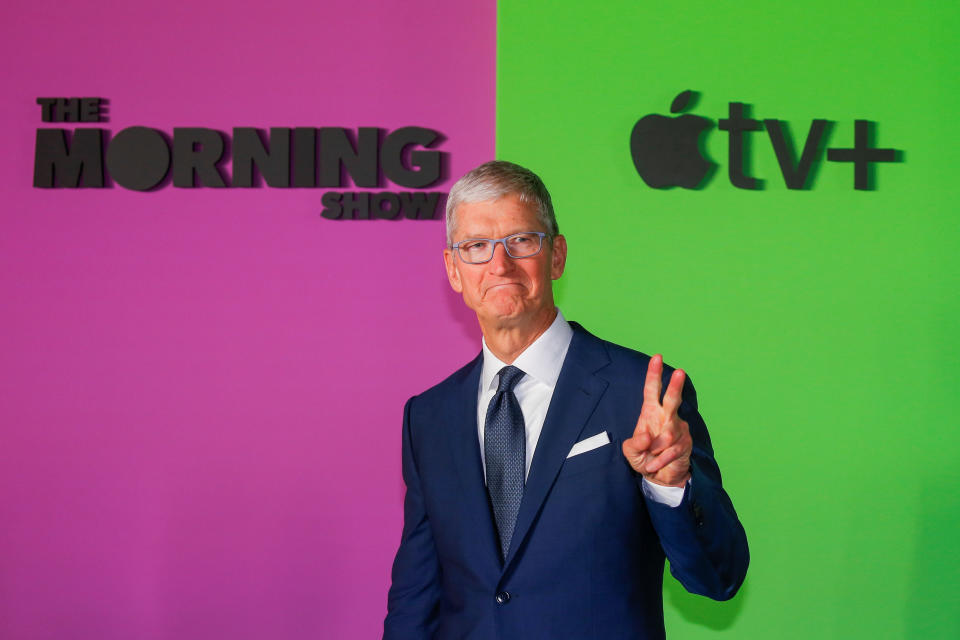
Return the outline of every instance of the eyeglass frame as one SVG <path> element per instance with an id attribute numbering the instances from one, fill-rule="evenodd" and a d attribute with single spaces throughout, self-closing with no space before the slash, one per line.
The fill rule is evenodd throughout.
<path id="1" fill-rule="evenodd" d="M 501 244 L 505 251 L 506 255 L 513 259 L 523 259 L 535 257 L 541 253 L 543 249 L 544 239 L 548 237 L 553 237 L 549 233 L 537 231 L 525 231 L 512 234 L 499 239 L 478 237 L 465 239 L 451 245 L 450 249 L 456 252 L 462 262 L 473 265 L 485 264 L 491 261 L 495 255 L 496 245 Z M 506 242 L 510 238 L 521 235 L 528 235 L 530 234 L 538 235 L 539 241 L 539 247 L 536 252 L 525 256 L 514 256 L 510 251 Z M 489 259 L 479 262 L 471 262 L 463 259 L 460 249 L 461 244 L 474 241 L 487 241 L 492 243 L 492 247 Z"/>

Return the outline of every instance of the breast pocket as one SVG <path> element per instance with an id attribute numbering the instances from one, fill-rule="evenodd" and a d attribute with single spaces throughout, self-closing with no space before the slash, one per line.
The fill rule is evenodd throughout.
<path id="1" fill-rule="evenodd" d="M 574 455 L 565 459 L 558 476 L 558 479 L 580 474 L 594 470 L 602 469 L 618 462 L 616 456 L 620 449 L 620 443 L 615 439 L 610 442 L 585 452 Z"/>

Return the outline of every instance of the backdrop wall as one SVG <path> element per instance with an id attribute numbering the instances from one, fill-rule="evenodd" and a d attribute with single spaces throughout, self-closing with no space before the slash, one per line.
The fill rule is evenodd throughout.
<path id="1" fill-rule="evenodd" d="M 2 115 L 9 142 L 2 156 L 3 198 L 0 240 L 0 359 L 0 638 L 371 638 L 382 630 L 390 565 L 401 527 L 400 429 L 403 402 L 472 356 L 479 340 L 474 320 L 459 312 L 442 270 L 443 225 L 440 220 L 328 220 L 320 216 L 322 189 L 181 189 L 171 186 L 144 193 L 122 189 L 33 189 L 34 131 L 62 125 L 41 122 L 38 96 L 100 96 L 109 99 L 110 131 L 140 124 L 169 133 L 176 127 L 207 127 L 230 133 L 234 127 L 428 127 L 445 134 L 451 174 L 459 174 L 494 155 L 495 5 L 489 2 L 280 2 L 272 4 L 205 1 L 149 5 L 110 1 L 96 6 L 15 2 L 4 9 L 2 48 L 5 63 Z"/>
<path id="2" fill-rule="evenodd" d="M 666 580 L 668 635 L 680 638 L 954 638 L 960 636 L 960 554 L 955 543 L 960 533 L 960 440 L 956 419 L 960 246 L 955 202 L 958 90 L 952 54 L 960 14 L 951 3 L 739 3 L 735 8 L 699 1 L 668 9 L 655 3 L 609 2 L 600 11 L 582 5 L 500 0 L 498 30 L 497 155 L 536 167 L 551 188 L 570 251 L 559 302 L 565 313 L 604 336 L 650 353 L 659 351 L 692 375 L 725 481 L 748 535 L 752 558 L 746 584 L 734 601 L 718 604 L 689 595 L 672 579 Z M 876 146 L 900 149 L 903 161 L 876 165 L 875 191 L 856 191 L 852 164 L 826 161 L 821 151 L 810 190 L 787 190 L 766 130 L 749 133 L 751 176 L 765 179 L 763 190 L 736 189 L 728 179 L 728 133 L 718 129 L 731 101 L 751 104 L 753 118 L 786 121 L 799 155 L 814 117 L 833 121 L 825 147 L 853 147 L 856 118 L 875 122 Z M 674 96 L 686 88 L 701 92 L 693 112 L 715 123 L 705 137 L 705 154 L 721 166 L 700 190 L 648 188 L 638 176 L 630 157 L 630 133 L 638 119 L 653 112 L 668 115 Z"/>
<path id="3" fill-rule="evenodd" d="M 958 634 L 959 439 L 952 406 L 958 375 L 958 233 L 952 196 L 958 98 L 951 46 L 960 21 L 952 3 L 806 3 L 790 7 L 750 1 L 732 10 L 699 0 L 674 9 L 615 2 L 591 9 L 559 2 L 279 2 L 271 6 L 205 0 L 150 8 L 109 1 L 90 7 L 8 2 L 0 48 L 7 62 L 0 108 L 9 141 L 0 165 L 0 638 L 377 638 L 401 524 L 400 425 L 402 403 L 475 355 L 480 335 L 441 272 L 441 220 L 327 220 L 320 216 L 322 189 L 38 189 L 31 186 L 36 129 L 60 125 L 40 122 L 39 96 L 100 96 L 109 99 L 109 130 L 143 124 L 169 133 L 175 127 L 428 127 L 444 133 L 450 174 L 430 189 L 446 191 L 455 177 L 493 155 L 532 166 L 550 186 L 571 256 L 557 292 L 565 314 L 602 336 L 654 354 L 691 372 L 727 486 L 748 533 L 753 559 L 746 585 L 734 601 L 717 603 L 687 595 L 671 577 L 665 583 L 668 635 L 685 638 L 955 638 Z M 643 115 L 670 114 L 671 100 L 685 88 L 700 92 L 685 111 L 710 120 L 703 151 L 718 167 L 701 189 L 651 189 L 637 174 L 630 155 L 630 131 Z M 798 157 L 813 118 L 832 123 L 812 156 L 810 189 L 786 189 L 766 126 L 748 134 L 748 175 L 764 179 L 762 190 L 737 189 L 729 180 L 728 133 L 719 128 L 732 102 L 747 103 L 753 118 L 781 120 Z M 874 190 L 855 190 L 852 164 L 826 160 L 826 148 L 853 148 L 856 119 L 872 121 L 874 146 L 897 149 L 897 161 L 874 165 Z"/>

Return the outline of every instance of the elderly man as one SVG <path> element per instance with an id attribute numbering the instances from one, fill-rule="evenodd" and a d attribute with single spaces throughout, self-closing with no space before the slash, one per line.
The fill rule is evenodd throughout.
<path id="1" fill-rule="evenodd" d="M 493 161 L 473 169 L 453 186 L 446 205 L 447 242 L 444 258 L 450 284 L 476 314 L 483 336 L 481 354 L 441 383 L 410 399 L 404 409 L 401 464 L 406 485 L 403 533 L 392 571 L 384 638 L 558 639 L 664 638 L 662 583 L 665 556 L 672 573 L 689 591 L 718 599 L 732 598 L 745 577 L 749 557 L 745 533 L 724 490 L 693 387 L 682 370 L 665 367 L 659 354 L 651 357 L 602 340 L 564 318 L 555 306 L 551 283 L 563 274 L 568 246 L 559 231 L 548 192 L 536 174 L 509 162 Z"/>

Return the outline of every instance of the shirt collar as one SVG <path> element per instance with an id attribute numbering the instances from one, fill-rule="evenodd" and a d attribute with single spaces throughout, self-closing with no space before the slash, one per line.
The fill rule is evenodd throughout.
<path id="1" fill-rule="evenodd" d="M 542 334 L 517 357 L 513 364 L 526 373 L 529 377 L 541 382 L 552 388 L 556 385 L 565 356 L 574 332 L 558 308 L 556 317 L 548 329 Z M 483 366 L 481 373 L 481 389 L 495 388 L 499 371 L 506 365 L 493 354 L 482 339 Z"/>

